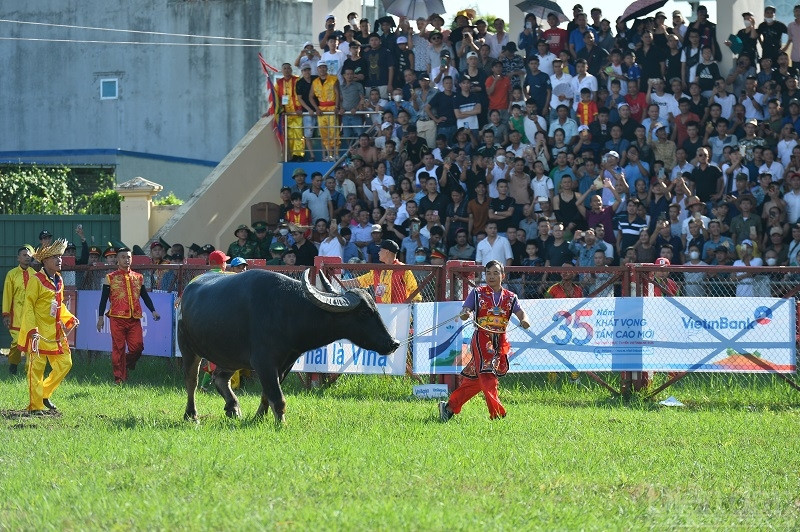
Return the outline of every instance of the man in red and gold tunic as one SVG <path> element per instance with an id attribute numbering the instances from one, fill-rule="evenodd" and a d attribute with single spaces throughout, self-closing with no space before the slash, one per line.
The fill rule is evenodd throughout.
<path id="1" fill-rule="evenodd" d="M 376 303 L 391 303 L 422 302 L 422 297 L 418 290 L 416 279 L 410 270 L 381 270 L 375 269 L 352 280 L 343 282 L 344 287 L 359 286 L 365 288 L 373 287 Z M 381 243 L 378 257 L 382 264 L 391 265 L 404 265 L 396 257 L 399 252 L 399 247 L 395 241 L 385 240 Z"/>
<path id="2" fill-rule="evenodd" d="M 18 334 L 23 313 L 27 285 L 30 277 L 36 273 L 30 266 L 32 258 L 33 249 L 27 245 L 19 248 L 17 255 L 18 266 L 9 271 L 5 279 L 3 291 L 2 310 L 4 326 L 8 329 L 12 339 L 8 355 L 10 374 L 17 374 L 18 366 L 21 361 L 21 355 L 18 345 Z"/>
<path id="3" fill-rule="evenodd" d="M 156 322 L 161 318 L 156 310 L 144 285 L 144 280 L 141 274 L 131 270 L 131 251 L 126 247 L 117 248 L 117 261 L 118 269 L 105 276 L 98 312 L 97 331 L 101 331 L 104 324 L 104 316 L 109 298 L 111 302 L 108 313 L 112 343 L 112 365 L 115 384 L 127 381 L 128 371 L 133 370 L 143 351 L 143 336 L 141 324 L 142 311 L 139 299 L 143 300 Z"/>
<path id="4" fill-rule="evenodd" d="M 519 304 L 516 294 L 501 287 L 504 277 L 504 267 L 499 261 L 491 260 L 485 266 L 486 285 L 477 287 L 469 294 L 462 307 L 461 318 L 466 321 L 473 313 L 475 329 L 470 346 L 471 357 L 461 374 L 465 377 L 460 385 L 450 396 L 447 402 L 441 401 L 439 405 L 440 420 L 447 421 L 454 415 L 460 413 L 462 406 L 482 390 L 491 418 L 505 417 L 506 411 L 498 397 L 498 378 L 506 374 L 509 367 L 508 356 L 511 348 L 506 336 L 506 330 L 512 313 L 518 318 L 522 327 L 526 329 L 531 327 L 526 314 Z"/>
<path id="5" fill-rule="evenodd" d="M 63 282 L 60 274 L 63 254 L 67 244 L 66 240 L 60 239 L 48 245 L 43 244 L 33 253 L 33 258 L 42 264 L 42 269 L 30 277 L 26 288 L 24 308 L 18 336 L 18 349 L 27 355 L 28 363 L 29 404 L 27 410 L 33 415 L 43 415 L 46 408 L 52 412 L 58 409 L 49 399 L 72 367 L 71 354 L 67 338 L 70 330 L 78 325 L 78 321 L 69 311 L 63 301 Z M 52 370 L 45 380 L 44 372 L 49 361 Z"/>
<path id="6" fill-rule="evenodd" d="M 292 65 L 285 62 L 282 66 L 282 75 L 284 76 L 276 81 L 276 91 L 281 113 L 285 113 L 287 121 L 286 139 L 288 143 L 288 148 L 289 156 L 293 159 L 302 160 L 304 155 L 304 144 L 302 113 L 303 109 L 296 92 L 296 83 L 299 78 L 292 73 Z"/>

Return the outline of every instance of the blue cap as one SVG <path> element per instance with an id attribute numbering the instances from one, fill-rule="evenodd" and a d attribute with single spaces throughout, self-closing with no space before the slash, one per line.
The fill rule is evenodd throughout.
<path id="1" fill-rule="evenodd" d="M 234 257 L 231 261 L 229 266 L 234 267 L 246 264 L 246 260 L 244 258 L 240 257 Z"/>

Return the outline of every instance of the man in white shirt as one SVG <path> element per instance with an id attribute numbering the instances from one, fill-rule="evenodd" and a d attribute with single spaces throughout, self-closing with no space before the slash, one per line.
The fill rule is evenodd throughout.
<path id="1" fill-rule="evenodd" d="M 648 80 L 648 85 L 652 85 L 653 92 L 648 90 L 646 100 L 648 104 L 657 104 L 659 107 L 659 113 L 658 120 L 661 124 L 668 125 L 674 123 L 674 117 L 678 116 L 680 112 L 677 101 L 673 95 L 665 92 L 665 85 L 664 80 L 657 78 L 652 78 Z"/>
<path id="2" fill-rule="evenodd" d="M 337 76 L 340 84 L 344 83 L 343 73 L 342 71 L 344 63 L 347 59 L 347 55 L 342 51 L 338 49 L 338 39 L 332 36 L 327 41 L 328 51 L 323 52 L 321 56 L 320 62 L 328 65 L 328 74 Z"/>
<path id="3" fill-rule="evenodd" d="M 587 72 L 588 65 L 586 59 L 579 59 L 576 63 L 576 76 L 573 78 L 572 83 L 573 95 L 580 95 L 581 89 L 588 88 L 591 90 L 591 99 L 595 100 L 598 89 L 598 85 L 597 78 L 593 75 Z M 575 97 L 572 105 L 573 111 L 577 111 L 579 98 Z"/>
<path id="4" fill-rule="evenodd" d="M 420 180 L 420 174 L 425 171 L 429 176 L 437 178 L 437 191 L 440 191 L 437 172 L 440 167 L 434 163 L 435 159 L 432 153 L 428 152 L 423 155 L 422 159 L 423 165 L 416 173 L 416 180 L 415 185 L 418 191 L 421 187 Z"/>
<path id="5" fill-rule="evenodd" d="M 494 221 L 488 221 L 485 227 L 487 237 L 479 242 L 476 249 L 476 262 L 485 266 L 490 260 L 497 260 L 503 265 L 510 266 L 513 259 L 513 255 L 509 241 L 504 237 L 498 236 L 497 223 Z"/>
<path id="6" fill-rule="evenodd" d="M 319 244 L 318 255 L 328 257 L 336 257 L 343 258 L 343 249 L 346 242 L 339 234 L 337 220 L 332 220 L 328 230 L 328 236 Z"/>
<path id="7" fill-rule="evenodd" d="M 772 175 L 772 182 L 781 181 L 783 178 L 784 168 L 782 164 L 775 160 L 775 155 L 773 149 L 766 146 L 763 150 L 762 154 L 764 162 L 759 169 L 759 174 L 767 173 Z"/>
<path id="8" fill-rule="evenodd" d="M 788 176 L 790 190 L 784 194 L 783 200 L 786 202 L 787 214 L 787 222 L 790 224 L 795 224 L 800 218 L 800 174 L 794 173 Z M 789 259 L 795 259 L 791 255 Z"/>
<path id="9" fill-rule="evenodd" d="M 537 45 L 537 56 L 539 59 L 539 70 L 552 77 L 554 74 L 553 62 L 557 59 L 555 55 L 549 51 L 549 45 L 546 39 L 539 39 Z"/>
<path id="10" fill-rule="evenodd" d="M 569 107 L 572 105 L 572 85 L 573 77 L 569 74 L 564 73 L 562 67 L 562 60 L 559 58 L 555 58 L 552 64 L 554 72 L 550 79 L 552 90 L 550 104 L 550 112 L 549 121 L 554 121 L 556 118 L 556 110 L 559 104 L 563 104 Z"/>

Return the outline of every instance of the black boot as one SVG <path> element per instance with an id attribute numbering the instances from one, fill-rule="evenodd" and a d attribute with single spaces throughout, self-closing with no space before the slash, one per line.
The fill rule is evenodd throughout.
<path id="1" fill-rule="evenodd" d="M 48 399 L 50 398 L 44 398 L 43 400 L 43 404 L 48 410 L 53 411 L 58 411 L 57 407 Z"/>

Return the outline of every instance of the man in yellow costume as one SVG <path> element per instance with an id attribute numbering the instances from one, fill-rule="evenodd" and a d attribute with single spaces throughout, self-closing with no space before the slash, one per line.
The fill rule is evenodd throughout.
<path id="1" fill-rule="evenodd" d="M 287 127 L 285 132 L 285 136 L 289 149 L 289 156 L 294 160 L 302 160 L 304 156 L 304 142 L 302 116 L 303 108 L 299 101 L 296 91 L 296 82 L 299 78 L 292 73 L 292 66 L 289 62 L 282 65 L 282 71 L 283 77 L 276 81 L 276 91 L 281 113 L 285 113 L 287 118 Z"/>
<path id="2" fill-rule="evenodd" d="M 51 411 L 57 411 L 56 407 L 49 399 L 72 367 L 71 354 L 67 338 L 69 331 L 78 325 L 78 321 L 66 307 L 63 298 L 63 282 L 60 274 L 63 254 L 67 244 L 66 240 L 60 239 L 49 245 L 42 245 L 34 252 L 33 258 L 43 264 L 42 270 L 29 277 L 18 338 L 18 349 L 27 355 L 28 379 L 30 400 L 27 410 L 33 415 L 43 415 L 46 408 Z M 52 370 L 45 380 L 44 372 L 49 361 Z"/>
<path id="3" fill-rule="evenodd" d="M 324 154 L 323 160 L 330 161 L 335 161 L 338 155 L 340 136 L 338 121 L 338 113 L 340 106 L 340 98 L 339 85 L 337 77 L 328 75 L 328 66 L 321 62 L 317 65 L 318 77 L 312 83 L 311 87 L 310 100 L 318 116 L 318 126 L 322 142 Z"/>
<path id="4" fill-rule="evenodd" d="M 31 276 L 36 273 L 30 266 L 33 250 L 31 246 L 23 246 L 18 249 L 17 258 L 18 266 L 9 271 L 5 279 L 3 291 L 2 313 L 4 326 L 8 329 L 11 336 L 11 343 L 8 355 L 9 363 L 9 373 L 15 375 L 18 371 L 18 366 L 21 361 L 21 354 L 17 344 L 18 336 L 24 305 L 27 284 Z"/>
<path id="5" fill-rule="evenodd" d="M 342 281 L 342 286 L 346 288 L 361 287 L 366 288 L 373 287 L 376 303 L 405 303 L 409 301 L 422 302 L 422 297 L 418 290 L 416 279 L 410 270 L 382 270 L 374 269 L 354 279 Z M 382 264 L 389 265 L 404 265 L 396 257 L 399 252 L 399 247 L 396 242 L 387 239 L 381 242 L 379 254 L 379 259 Z"/>

